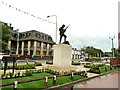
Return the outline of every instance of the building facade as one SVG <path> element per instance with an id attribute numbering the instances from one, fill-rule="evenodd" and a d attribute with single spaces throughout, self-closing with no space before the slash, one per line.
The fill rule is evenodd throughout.
<path id="1" fill-rule="evenodd" d="M 53 56 L 52 47 L 55 43 L 50 35 L 44 34 L 46 33 L 39 32 L 35 30 L 30 30 L 32 31 L 20 32 L 12 32 L 11 37 L 8 42 L 8 49 L 10 50 L 10 54 L 12 55 L 15 54 L 13 55 L 28 56 L 33 56 L 31 55 L 38 56 Z"/>
<path id="2" fill-rule="evenodd" d="M 76 49 L 77 48 L 72 48 L 72 59 L 80 59 L 81 57 L 81 51 Z"/>
<path id="3" fill-rule="evenodd" d="M 120 54 L 120 2 L 118 2 L 118 51 Z"/>

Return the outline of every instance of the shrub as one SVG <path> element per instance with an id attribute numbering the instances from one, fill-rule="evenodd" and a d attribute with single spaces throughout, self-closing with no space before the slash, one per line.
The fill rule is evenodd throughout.
<path id="1" fill-rule="evenodd" d="M 28 66 L 30 70 L 31 69 L 35 69 L 35 65 L 33 64 L 32 64 Z"/>
<path id="2" fill-rule="evenodd" d="M 80 65 L 80 62 L 72 62 L 72 65 Z"/>
<path id="3" fill-rule="evenodd" d="M 35 69 L 35 65 L 33 64 L 29 64 L 27 65 L 21 65 L 15 66 L 16 71 L 17 70 L 28 69 Z"/>
<path id="4" fill-rule="evenodd" d="M 14 67 L 12 66 L 7 66 L 7 69 L 12 69 Z"/>
<path id="5" fill-rule="evenodd" d="M 90 56 L 89 61 L 101 61 L 101 58 L 97 57 L 91 57 Z"/>
<path id="6" fill-rule="evenodd" d="M 25 75 L 28 76 L 32 76 L 32 71 L 30 70 L 26 70 L 26 71 Z"/>
<path id="7" fill-rule="evenodd" d="M 36 62 L 35 65 L 36 66 L 42 66 L 42 63 L 38 62 L 40 63 Z"/>
<path id="8" fill-rule="evenodd" d="M 90 69 L 89 72 L 94 73 L 100 74 L 100 72 L 99 68 L 97 69 Z"/>
<path id="9" fill-rule="evenodd" d="M 93 65 L 89 67 L 91 68 L 95 68 L 93 69 L 97 68 L 96 69 L 105 65 L 106 64 L 96 64 L 98 65 Z"/>

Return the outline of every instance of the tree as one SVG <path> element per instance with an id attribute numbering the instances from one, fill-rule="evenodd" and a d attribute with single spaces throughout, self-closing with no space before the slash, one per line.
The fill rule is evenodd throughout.
<path id="1" fill-rule="evenodd" d="M 120 57 L 120 49 L 115 49 L 117 48 L 114 49 L 115 53 L 115 57 Z"/>
<path id="2" fill-rule="evenodd" d="M 12 30 L 10 25 L 9 27 L 7 23 L 4 23 L 0 21 L 0 26 L 2 26 L 2 28 L 0 32 L 2 33 L 2 37 L 0 38 L 0 42 L 2 46 L 2 51 L 4 52 L 8 50 L 7 48 L 9 37 L 10 39 L 11 31 Z"/>
<path id="3" fill-rule="evenodd" d="M 81 48 L 81 51 L 83 51 L 88 54 L 88 57 L 98 57 L 103 56 L 103 51 L 100 49 L 95 48 L 91 46 L 86 46 L 88 47 Z"/>

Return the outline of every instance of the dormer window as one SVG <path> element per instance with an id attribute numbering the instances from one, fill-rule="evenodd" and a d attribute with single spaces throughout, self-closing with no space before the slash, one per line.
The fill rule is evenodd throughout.
<path id="1" fill-rule="evenodd" d="M 26 33 L 26 37 L 29 37 L 31 33 Z"/>
<path id="2" fill-rule="evenodd" d="M 44 39 L 44 36 L 42 34 L 42 39 Z"/>

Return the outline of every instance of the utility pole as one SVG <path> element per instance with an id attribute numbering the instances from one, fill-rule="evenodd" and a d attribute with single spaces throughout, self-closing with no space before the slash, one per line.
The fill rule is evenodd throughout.
<path id="1" fill-rule="evenodd" d="M 114 59 L 114 44 L 113 39 L 114 41 L 115 36 L 113 37 L 109 37 L 110 40 L 111 38 L 112 44 L 112 56 Z"/>

